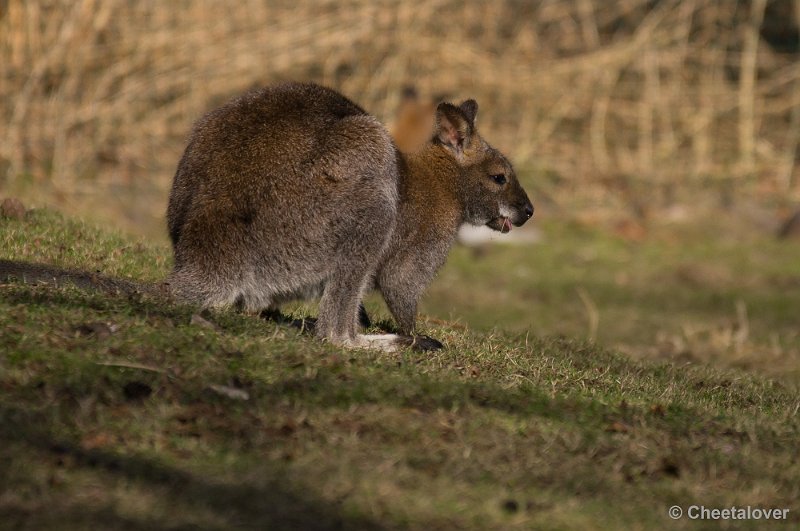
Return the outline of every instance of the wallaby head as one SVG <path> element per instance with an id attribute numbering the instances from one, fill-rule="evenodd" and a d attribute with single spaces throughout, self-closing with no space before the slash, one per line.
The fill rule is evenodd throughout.
<path id="1" fill-rule="evenodd" d="M 450 103 L 440 103 L 436 110 L 433 143 L 441 146 L 450 153 L 461 170 L 456 184 L 465 222 L 475 225 L 484 225 L 501 232 L 509 232 L 513 226 L 522 226 L 533 214 L 534 208 L 526 193 L 521 186 L 510 162 L 501 153 L 486 142 L 478 133 L 475 124 L 478 108 L 477 101 L 469 99 L 457 106 Z"/>

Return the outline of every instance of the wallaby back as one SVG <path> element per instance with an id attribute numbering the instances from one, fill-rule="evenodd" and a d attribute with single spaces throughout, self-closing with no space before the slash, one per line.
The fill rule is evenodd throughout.
<path id="1" fill-rule="evenodd" d="M 397 205 L 397 166 L 395 149 L 384 127 L 355 104 L 331 90 L 310 84 L 286 84 L 247 93 L 205 116 L 196 125 L 177 170 L 166 215 L 175 254 L 175 268 L 169 280 L 177 296 L 209 307 L 237 304 L 254 313 L 289 299 L 324 293 L 317 334 L 340 343 L 355 336 L 360 295 L 394 228 Z"/>

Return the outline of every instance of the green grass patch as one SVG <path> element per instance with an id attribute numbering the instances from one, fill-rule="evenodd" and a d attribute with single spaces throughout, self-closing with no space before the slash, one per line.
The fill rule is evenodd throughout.
<path id="1" fill-rule="evenodd" d="M 423 312 L 453 320 L 485 333 L 494 329 L 529 333 L 540 336 L 559 335 L 591 339 L 636 358 L 665 359 L 680 362 L 696 362 L 754 370 L 795 386 L 800 380 L 800 335 L 797 307 L 800 296 L 800 245 L 795 241 L 776 240 L 760 234 L 725 227 L 731 221 L 723 217 L 717 224 L 706 222 L 689 229 L 656 228 L 645 242 L 629 242 L 597 230 L 545 224 L 543 243 L 535 246 L 512 246 L 496 245 L 482 249 L 457 248 L 423 303 Z"/>
<path id="2" fill-rule="evenodd" d="M 549 228 L 545 244 L 527 248 L 458 249 L 424 302 L 424 330 L 448 344 L 444 352 L 390 354 L 337 349 L 283 326 L 230 312 L 203 314 L 216 328 L 192 321 L 197 309 L 145 297 L 119 297 L 46 286 L 0 284 L 0 528 L 17 529 L 546 529 L 692 528 L 716 523 L 669 519 L 669 506 L 789 508 L 789 527 L 800 523 L 800 399 L 790 370 L 778 378 L 765 364 L 750 360 L 753 370 L 737 368 L 724 355 L 758 349 L 777 333 L 782 351 L 776 358 L 787 367 L 797 340 L 786 297 L 796 272 L 768 252 L 788 249 L 763 241 L 757 258 L 740 250 L 694 242 L 678 249 L 664 242 L 634 246 L 602 235 Z M 2 256 L 153 281 L 165 276 L 169 266 L 169 248 L 129 240 L 39 210 L 23 221 L 1 221 Z M 708 365 L 694 352 L 660 352 L 686 322 L 741 332 L 726 345 L 684 333 L 685 349 L 717 348 Z M 587 294 L 599 317 L 593 341 L 588 340 Z M 714 267 L 732 274 L 697 283 L 700 267 Z M 640 356 L 633 358 L 601 345 L 621 345 Z M 736 527 L 764 528 L 764 520 L 736 523 Z M 388 318 L 373 298 L 369 308 L 380 319 Z M 737 300 L 746 306 L 746 317 L 736 314 Z M 677 266 L 688 263 L 692 271 L 682 274 Z M 761 273 L 750 274 L 753 260 Z"/>

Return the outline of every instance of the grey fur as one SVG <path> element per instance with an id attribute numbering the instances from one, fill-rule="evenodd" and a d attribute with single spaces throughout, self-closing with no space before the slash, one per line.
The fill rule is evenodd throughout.
<path id="1" fill-rule="evenodd" d="M 381 292 L 403 335 L 413 335 L 418 299 L 445 260 L 460 223 L 486 224 L 499 231 L 524 223 L 534 211 L 509 162 L 476 133 L 474 121 L 478 105 L 471 99 L 458 106 L 443 103 L 438 108 L 435 138 L 415 154 L 400 154 L 383 125 L 345 97 L 319 85 L 290 83 L 248 92 L 202 118 L 194 128 L 176 173 L 166 216 L 175 254 L 175 267 L 168 281 L 175 296 L 210 308 L 238 304 L 251 313 L 272 308 L 290 299 L 322 296 L 316 330 L 318 337 L 340 345 L 377 347 L 391 351 L 409 344 L 408 338 L 358 335 L 358 309 L 365 290 L 374 287 Z M 490 177 L 500 172 L 508 179 L 502 187 Z"/>

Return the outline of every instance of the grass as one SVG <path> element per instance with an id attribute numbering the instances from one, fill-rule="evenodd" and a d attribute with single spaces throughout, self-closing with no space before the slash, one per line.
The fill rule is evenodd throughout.
<path id="1" fill-rule="evenodd" d="M 798 247 L 753 240 L 748 254 L 729 242 L 682 238 L 683 244 L 667 245 L 667 234 L 654 236 L 656 243 L 631 244 L 584 228 L 545 226 L 545 244 L 530 248 L 493 247 L 480 252 L 457 248 L 424 303 L 423 328 L 450 347 L 442 352 L 390 354 L 337 349 L 272 323 L 229 312 L 203 314 L 214 327 L 192 318 L 197 309 L 142 297 L 115 297 L 63 287 L 0 284 L 0 527 L 4 529 L 283 529 L 445 529 L 692 528 L 720 523 L 669 519 L 669 506 L 789 508 L 789 527 L 800 523 L 800 398 L 797 392 L 797 337 L 788 300 L 796 289 Z M 44 211 L 30 211 L 25 221 L 2 220 L 0 235 L 2 255 L 148 280 L 158 280 L 169 268 L 167 247 L 129 240 Z M 648 349 L 688 326 L 744 329 L 735 312 L 739 299 L 746 308 L 746 332 L 726 345 L 684 331 L 685 353 Z M 780 364 L 795 367 L 778 375 L 754 354 L 777 333 Z M 591 305 L 599 316 L 594 341 L 586 340 Z M 738 349 L 748 361 L 746 371 L 723 359 Z M 734 523 L 739 527 L 764 529 L 764 520 Z M 387 317 L 371 298 L 369 308 L 379 318 Z M 602 344 L 623 346 L 632 356 L 607 348 Z"/>
<path id="2" fill-rule="evenodd" d="M 800 263 L 800 245 L 768 237 L 740 222 L 730 228 L 737 213 L 717 214 L 718 220 L 695 222 L 686 227 L 656 227 L 645 241 L 626 241 L 603 230 L 578 227 L 546 226 L 546 241 L 540 247 L 506 247 L 498 245 L 481 250 L 456 249 L 423 308 L 428 313 L 457 317 L 474 328 L 486 331 L 495 327 L 508 331 L 590 338 L 636 357 L 667 358 L 678 361 L 698 361 L 756 370 L 787 382 L 800 382 L 800 331 L 797 327 L 796 301 L 800 299 L 800 281 L 796 264 Z M 456 289 L 466 281 L 470 290 Z"/>

